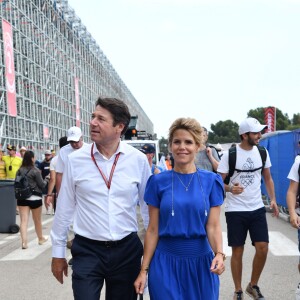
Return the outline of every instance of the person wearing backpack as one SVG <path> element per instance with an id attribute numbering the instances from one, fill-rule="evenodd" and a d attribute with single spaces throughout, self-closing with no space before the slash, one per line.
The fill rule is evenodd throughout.
<path id="1" fill-rule="evenodd" d="M 42 214 L 42 192 L 43 188 L 47 185 L 49 179 L 47 177 L 44 181 L 40 171 L 35 165 L 35 159 L 34 152 L 30 151 L 26 151 L 23 159 L 22 164 L 16 175 L 16 179 L 25 175 L 31 190 L 30 195 L 23 199 L 17 198 L 17 205 L 19 206 L 20 218 L 20 231 L 22 243 L 22 249 L 28 249 L 27 238 L 27 231 L 29 216 L 31 211 L 36 233 L 38 238 L 38 244 L 41 245 L 45 243 L 49 238 L 44 237 L 42 233 L 42 224 L 41 220 Z"/>
<path id="2" fill-rule="evenodd" d="M 269 237 L 266 216 L 266 210 L 261 195 L 261 179 L 263 176 L 270 202 L 270 207 L 273 211 L 273 216 L 279 216 L 279 211 L 276 202 L 274 187 L 274 183 L 270 171 L 271 163 L 268 151 L 264 149 L 266 156 L 263 160 L 258 146 L 261 136 L 261 131 L 268 127 L 263 125 L 253 118 L 247 118 L 239 125 L 239 134 L 242 142 L 235 147 L 224 152 L 217 170 L 223 178 L 226 192 L 225 209 L 225 213 L 227 225 L 228 246 L 232 247 L 231 270 L 233 281 L 235 286 L 235 290 L 233 299 L 239 300 L 243 300 L 242 277 L 242 261 L 245 243 L 248 231 L 249 231 L 252 244 L 255 248 L 255 254 L 253 259 L 252 270 L 250 281 L 246 289 L 246 293 L 253 299 L 265 299 L 258 286 L 258 282 L 266 261 L 268 250 Z M 234 152 L 236 160 L 233 172 L 230 172 L 230 166 L 229 153 Z M 229 179 L 227 175 L 233 173 Z"/>
<path id="3" fill-rule="evenodd" d="M 300 175 L 300 155 L 297 155 L 293 164 L 287 177 L 290 181 L 289 187 L 287 191 L 286 199 L 288 207 L 290 218 L 290 222 L 292 226 L 298 229 L 298 247 L 300 253 L 300 221 L 299 210 L 297 214 L 296 206 L 297 207 L 299 207 L 300 187 L 299 183 Z M 300 300 L 300 282 L 296 291 L 296 300 Z M 300 260 L 299 258 L 298 266 L 299 274 L 300 272 Z"/>
<path id="4" fill-rule="evenodd" d="M 197 154 L 196 153 L 195 163 L 198 168 L 204 170 L 213 171 L 211 172 L 216 172 L 217 170 L 220 159 L 218 152 L 214 146 L 207 144 L 208 136 L 208 132 L 206 128 L 202 126 L 203 130 L 203 134 L 202 143 Z"/>

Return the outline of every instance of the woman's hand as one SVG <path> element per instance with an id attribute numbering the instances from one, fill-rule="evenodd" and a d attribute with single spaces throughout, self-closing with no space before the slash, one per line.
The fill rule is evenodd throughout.
<path id="1" fill-rule="evenodd" d="M 211 272 L 216 274 L 221 275 L 225 270 L 225 266 L 223 258 L 224 257 L 220 254 L 216 254 L 216 255 L 213 260 L 210 268 Z"/>
<path id="2" fill-rule="evenodd" d="M 141 270 L 137 278 L 134 283 L 134 286 L 137 294 L 143 294 L 146 286 L 147 278 L 147 272 L 143 270 Z"/>

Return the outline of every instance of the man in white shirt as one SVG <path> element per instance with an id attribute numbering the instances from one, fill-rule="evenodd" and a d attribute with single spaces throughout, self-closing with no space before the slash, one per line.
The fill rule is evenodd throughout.
<path id="1" fill-rule="evenodd" d="M 56 183 L 55 185 L 57 193 L 59 193 L 62 177 L 67 159 L 68 159 L 68 155 L 74 151 L 80 149 L 84 144 L 82 136 L 82 132 L 80 128 L 75 126 L 69 128 L 67 134 L 67 141 L 70 143 L 60 149 L 56 165 Z"/>
<path id="2" fill-rule="evenodd" d="M 287 177 L 290 181 L 289 187 L 287 192 L 286 201 L 287 203 L 290 216 L 290 222 L 292 226 L 298 229 L 298 248 L 300 252 L 300 224 L 299 207 L 299 203 L 296 202 L 300 200 L 298 199 L 297 198 L 299 190 L 299 184 L 300 180 L 299 176 L 300 160 L 300 156 L 298 155 L 297 155 L 293 164 Z M 300 282 L 296 291 L 296 300 L 300 299 Z M 299 273 L 300 271 L 300 260 L 299 258 L 298 267 Z M 296 208 L 297 205 L 297 210 Z"/>
<path id="3" fill-rule="evenodd" d="M 140 270 L 141 259 L 143 252 L 143 246 L 137 235 L 136 205 L 139 201 L 145 228 L 149 220 L 147 204 L 143 200 L 146 183 L 151 173 L 148 161 L 143 153 L 121 141 L 120 137 L 126 132 L 130 119 L 130 114 L 127 106 L 123 101 L 113 98 L 99 98 L 96 102 L 96 106 L 90 122 L 90 132 L 93 143 L 76 151 L 69 155 L 65 168 L 57 203 L 57 208 L 51 233 L 52 243 L 52 273 L 60 283 L 63 283 L 63 274 L 67 276 L 68 266 L 65 258 L 66 252 L 66 242 L 68 228 L 73 219 L 73 224 L 75 235 L 71 251 L 73 256 L 73 293 L 76 300 L 86 299 L 93 300 L 99 300 L 101 289 L 106 282 L 106 300 L 132 300 L 137 298 L 133 284 Z"/>
<path id="4" fill-rule="evenodd" d="M 225 212 L 227 227 L 228 246 L 232 247 L 231 268 L 232 275 L 235 287 L 234 300 L 243 300 L 242 277 L 242 261 L 245 243 L 248 230 L 251 238 L 252 244 L 255 248 L 255 252 L 250 280 L 245 292 L 254 299 L 264 299 L 259 287 L 258 282 L 267 258 L 269 238 L 266 217 L 266 212 L 261 195 L 261 179 L 263 175 L 264 180 L 270 200 L 270 208 L 274 210 L 273 215 L 278 217 L 279 211 L 276 202 L 274 187 L 274 183 L 270 172 L 271 162 L 267 149 L 263 149 L 266 151 L 266 161 L 264 166 L 257 146 L 258 146 L 261 136 L 261 131 L 268 127 L 263 125 L 253 118 L 247 118 L 239 125 L 239 134 L 241 139 L 241 143 L 236 145 L 236 159 L 235 170 L 228 185 L 225 185 L 226 194 L 225 207 Z M 219 172 L 224 181 L 229 172 L 229 154 L 227 150 L 221 158 L 217 171 Z"/>
<path id="5" fill-rule="evenodd" d="M 56 166 L 58 158 L 57 154 L 56 156 L 55 156 L 51 159 L 50 166 L 50 180 L 48 184 L 48 189 L 46 201 L 46 206 L 50 207 L 49 206 L 51 203 L 53 206 L 53 215 L 56 209 L 56 199 L 57 195 L 55 187 L 56 181 Z M 69 143 L 67 140 L 67 136 L 64 136 L 59 139 L 59 147 L 60 149 L 65 146 L 69 144 Z"/>

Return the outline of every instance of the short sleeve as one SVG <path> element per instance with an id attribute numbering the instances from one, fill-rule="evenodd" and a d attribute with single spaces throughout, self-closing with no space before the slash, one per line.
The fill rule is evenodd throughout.
<path id="1" fill-rule="evenodd" d="M 146 186 L 144 198 L 146 203 L 149 205 L 151 205 L 158 208 L 160 207 L 160 199 L 158 191 L 158 182 L 157 180 L 158 176 L 156 175 L 151 175 L 148 180 Z"/>
<path id="2" fill-rule="evenodd" d="M 215 174 L 215 179 L 212 186 L 211 191 L 209 198 L 210 204 L 211 207 L 218 206 L 222 205 L 224 201 L 225 193 L 224 188 L 224 184 L 222 180 L 222 178 L 219 174 Z"/>

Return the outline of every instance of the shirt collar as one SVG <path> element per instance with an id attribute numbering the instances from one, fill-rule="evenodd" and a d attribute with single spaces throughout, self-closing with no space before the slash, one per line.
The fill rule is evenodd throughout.
<path id="1" fill-rule="evenodd" d="M 112 157 L 115 157 L 116 154 L 120 152 L 121 153 L 125 154 L 127 151 L 125 150 L 127 150 L 125 145 L 120 139 L 119 145 L 116 151 Z M 98 155 L 105 159 L 107 159 L 106 157 L 101 154 L 97 148 L 96 144 L 94 143 L 96 142 L 93 142 L 94 146 L 93 149 L 93 153 L 94 155 Z"/>

